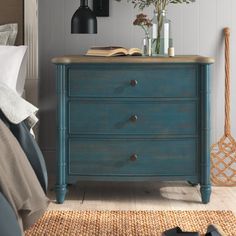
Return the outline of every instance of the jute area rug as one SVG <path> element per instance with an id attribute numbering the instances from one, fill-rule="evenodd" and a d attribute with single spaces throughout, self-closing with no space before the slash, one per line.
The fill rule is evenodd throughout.
<path id="1" fill-rule="evenodd" d="M 48 211 L 31 229 L 26 232 L 26 236 L 91 236 L 95 235 L 102 236 L 156 236 L 161 235 L 163 231 L 178 226 L 187 231 L 197 231 L 204 235 L 209 224 L 216 224 L 220 226 L 228 236 L 236 236 L 236 218 L 231 211 Z"/>

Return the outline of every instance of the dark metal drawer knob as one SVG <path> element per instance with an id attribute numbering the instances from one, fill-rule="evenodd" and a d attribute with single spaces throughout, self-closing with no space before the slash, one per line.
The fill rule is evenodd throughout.
<path id="1" fill-rule="evenodd" d="M 132 154 L 130 157 L 131 162 L 132 161 L 136 161 L 138 158 L 137 154 Z"/>
<path id="2" fill-rule="evenodd" d="M 134 87 L 138 84 L 138 81 L 136 80 L 131 80 L 130 83 L 131 86 Z"/>
<path id="3" fill-rule="evenodd" d="M 128 119 L 132 122 L 136 122 L 138 120 L 138 116 L 137 115 L 133 115 Z"/>

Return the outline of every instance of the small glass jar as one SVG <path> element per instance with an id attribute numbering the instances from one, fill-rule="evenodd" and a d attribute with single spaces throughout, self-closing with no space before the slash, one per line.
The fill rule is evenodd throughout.
<path id="1" fill-rule="evenodd" d="M 143 57 L 144 56 L 151 56 L 152 54 L 152 41 L 150 37 L 148 36 L 150 35 L 146 35 L 144 39 L 143 37 L 142 46 Z"/>

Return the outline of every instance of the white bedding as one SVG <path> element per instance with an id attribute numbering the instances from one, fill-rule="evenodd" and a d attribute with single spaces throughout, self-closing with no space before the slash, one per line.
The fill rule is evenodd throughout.
<path id="1" fill-rule="evenodd" d="M 0 108 L 9 121 L 14 124 L 18 124 L 25 120 L 26 120 L 28 124 L 31 128 L 36 124 L 38 120 L 36 116 L 36 114 L 38 110 L 38 108 L 34 106 L 30 103 L 25 100 L 17 94 L 14 90 L 10 88 L 5 84 L 0 81 Z"/>
<path id="2" fill-rule="evenodd" d="M 26 76 L 27 56 L 27 46 L 0 46 L 0 82 L 2 82 L 15 91 L 21 96 L 23 94 Z"/>

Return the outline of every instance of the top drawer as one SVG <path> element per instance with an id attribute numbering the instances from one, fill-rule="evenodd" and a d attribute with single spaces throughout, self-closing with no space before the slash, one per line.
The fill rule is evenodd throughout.
<path id="1" fill-rule="evenodd" d="M 101 65 L 88 65 L 72 66 L 68 68 L 67 75 L 68 80 L 67 84 L 70 97 L 145 97 L 197 97 L 197 66 L 195 65 L 157 65 L 153 64 L 149 65 L 126 65 L 122 64 L 118 65 L 105 64 Z"/>

